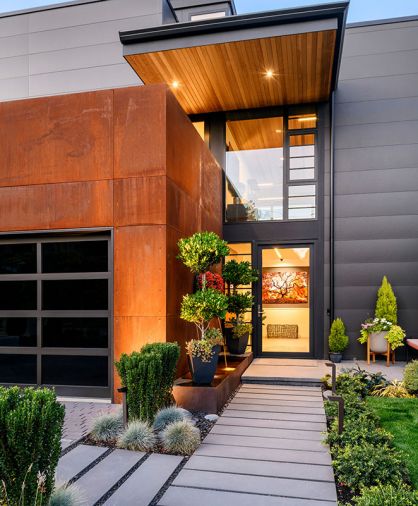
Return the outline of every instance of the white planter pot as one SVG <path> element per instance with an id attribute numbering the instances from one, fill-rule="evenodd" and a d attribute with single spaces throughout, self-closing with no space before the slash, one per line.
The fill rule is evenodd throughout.
<path id="1" fill-rule="evenodd" d="M 387 351 L 388 342 L 385 338 L 387 331 L 380 331 L 382 332 L 372 333 L 370 335 L 370 350 L 371 352 L 380 353 L 386 353 Z"/>

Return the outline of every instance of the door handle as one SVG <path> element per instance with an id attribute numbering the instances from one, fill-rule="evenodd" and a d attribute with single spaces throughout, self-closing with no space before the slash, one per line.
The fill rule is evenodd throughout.
<path id="1" fill-rule="evenodd" d="M 260 304 L 258 304 L 258 316 L 261 317 L 263 316 L 263 311 Z"/>

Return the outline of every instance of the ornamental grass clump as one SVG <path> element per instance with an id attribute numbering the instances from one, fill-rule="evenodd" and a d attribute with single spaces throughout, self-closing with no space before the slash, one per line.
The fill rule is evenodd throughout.
<path id="1" fill-rule="evenodd" d="M 91 432 L 91 436 L 94 441 L 99 442 L 105 443 L 112 442 L 116 440 L 123 429 L 123 425 L 122 416 L 120 412 L 115 413 L 102 414 L 94 419 L 92 428 Z"/>
<path id="2" fill-rule="evenodd" d="M 191 424 L 190 421 L 184 420 L 169 424 L 160 435 L 163 448 L 167 453 L 170 453 L 184 455 L 191 455 L 196 450 L 200 443 L 200 433 L 199 429 Z"/>
<path id="3" fill-rule="evenodd" d="M 184 409 L 174 406 L 170 406 L 170 407 L 162 409 L 157 413 L 154 422 L 153 426 L 154 430 L 159 432 L 165 429 L 169 425 L 175 422 L 186 420 L 190 420 L 192 417 L 191 413 Z"/>
<path id="4" fill-rule="evenodd" d="M 76 485 L 72 484 L 66 484 L 55 488 L 52 494 L 49 501 L 48 506 L 83 506 L 87 503 L 81 491 Z"/>
<path id="5" fill-rule="evenodd" d="M 397 380 L 393 380 L 389 385 L 381 385 L 376 387 L 371 393 L 372 396 L 380 397 L 393 398 L 412 398 L 413 396 L 409 392 L 405 385 L 405 383 Z"/>
<path id="6" fill-rule="evenodd" d="M 406 365 L 404 371 L 404 384 L 409 393 L 416 395 L 418 394 L 418 360 L 414 360 Z"/>
<path id="7" fill-rule="evenodd" d="M 156 437 L 151 427 L 147 423 L 139 421 L 131 421 L 125 431 L 118 437 L 118 447 L 130 450 L 147 452 L 152 451 L 156 443 Z"/>
<path id="8" fill-rule="evenodd" d="M 64 407 L 57 401 L 55 393 L 51 390 L 47 389 L 21 388 L 17 387 L 7 388 L 0 387 L 0 478 L 2 482 L 0 488 L 0 503 L 11 505 L 25 505 L 36 506 L 41 503 L 46 504 L 53 490 L 55 471 L 61 451 L 61 440 L 64 417 Z"/>

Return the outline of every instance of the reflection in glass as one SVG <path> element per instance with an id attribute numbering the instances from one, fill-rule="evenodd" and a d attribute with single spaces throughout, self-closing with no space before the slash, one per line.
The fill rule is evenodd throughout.
<path id="1" fill-rule="evenodd" d="M 37 322 L 36 318 L 11 318 L 7 317 L 5 318 L 0 318 L 0 346 L 14 346 L 19 347 L 24 346 L 35 347 L 37 344 Z"/>
<path id="2" fill-rule="evenodd" d="M 69 356 L 47 355 L 42 357 L 42 383 L 48 385 L 59 385 L 108 386 L 108 358 L 103 356 Z"/>
<path id="3" fill-rule="evenodd" d="M 21 384 L 36 384 L 36 355 L 26 355 L 0 354 L 0 383 Z"/>
<path id="4" fill-rule="evenodd" d="M 309 113 L 307 114 L 293 115 L 289 116 L 288 122 L 288 126 L 289 130 L 299 129 L 316 128 L 317 124 L 317 117 L 315 113 Z"/>
<path id="5" fill-rule="evenodd" d="M 4 244 L 0 245 L 0 274 L 13 274 L 32 273 L 36 273 L 37 269 L 36 254 L 36 244 L 30 244 L 20 243 L 18 244 Z"/>
<path id="6" fill-rule="evenodd" d="M 42 244 L 42 272 L 48 273 L 89 272 L 108 272 L 108 241 L 80 241 L 49 243 Z"/>
<path id="7" fill-rule="evenodd" d="M 283 219 L 283 119 L 279 117 L 268 118 L 233 121 L 228 121 L 226 128 L 226 141 L 227 145 L 226 162 L 226 222 L 279 220 Z"/>
<path id="8" fill-rule="evenodd" d="M 45 347 L 69 347 L 92 348 L 106 348 L 108 345 L 108 318 L 42 318 L 42 345 Z"/>
<path id="9" fill-rule="evenodd" d="M 37 306 L 37 281 L 0 281 L 0 310 L 36 310 Z"/>
<path id="10" fill-rule="evenodd" d="M 108 309 L 108 283 L 107 279 L 88 279 L 86 280 L 52 280 L 42 281 L 42 306 L 44 310 L 104 310 Z"/>

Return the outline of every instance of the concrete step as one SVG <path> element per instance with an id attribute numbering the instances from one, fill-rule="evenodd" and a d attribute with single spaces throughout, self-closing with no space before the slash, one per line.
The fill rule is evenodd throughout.
<path id="1" fill-rule="evenodd" d="M 321 433 L 326 430 L 326 423 L 318 421 L 300 421 L 274 420 L 267 418 L 251 418 L 243 417 L 242 419 L 232 416 L 231 417 L 229 412 L 220 417 L 215 427 L 229 426 L 234 427 L 256 427 L 270 429 L 287 429 L 300 432 L 306 431 L 315 431 Z"/>
<path id="2" fill-rule="evenodd" d="M 233 426 L 220 424 L 216 424 L 211 430 L 210 434 L 241 436 L 248 436 L 268 438 L 293 439 L 299 440 L 316 441 L 321 442 L 324 438 L 323 434 L 319 431 L 301 430 L 294 430 L 290 428 L 283 429 L 279 428 L 253 427 L 244 425 L 238 426 Z"/>
<path id="3" fill-rule="evenodd" d="M 107 451 L 107 448 L 85 445 L 79 445 L 60 458 L 56 471 L 56 481 L 59 483 L 66 483 L 76 476 Z"/>
<path id="4" fill-rule="evenodd" d="M 262 411 L 259 409 L 243 409 L 241 405 L 237 404 L 233 406 L 229 405 L 227 409 L 224 410 L 223 416 L 246 419 L 265 419 L 285 421 L 298 421 L 315 422 L 326 423 L 325 413 L 306 413 L 282 412 Z"/>
<path id="5" fill-rule="evenodd" d="M 276 437 L 266 437 L 250 436 L 214 434 L 212 431 L 204 440 L 206 444 L 235 446 L 259 448 L 264 448 L 286 450 L 297 450 L 307 452 L 327 452 L 326 448 L 322 443 L 320 439 L 315 440 L 275 438 Z"/>

